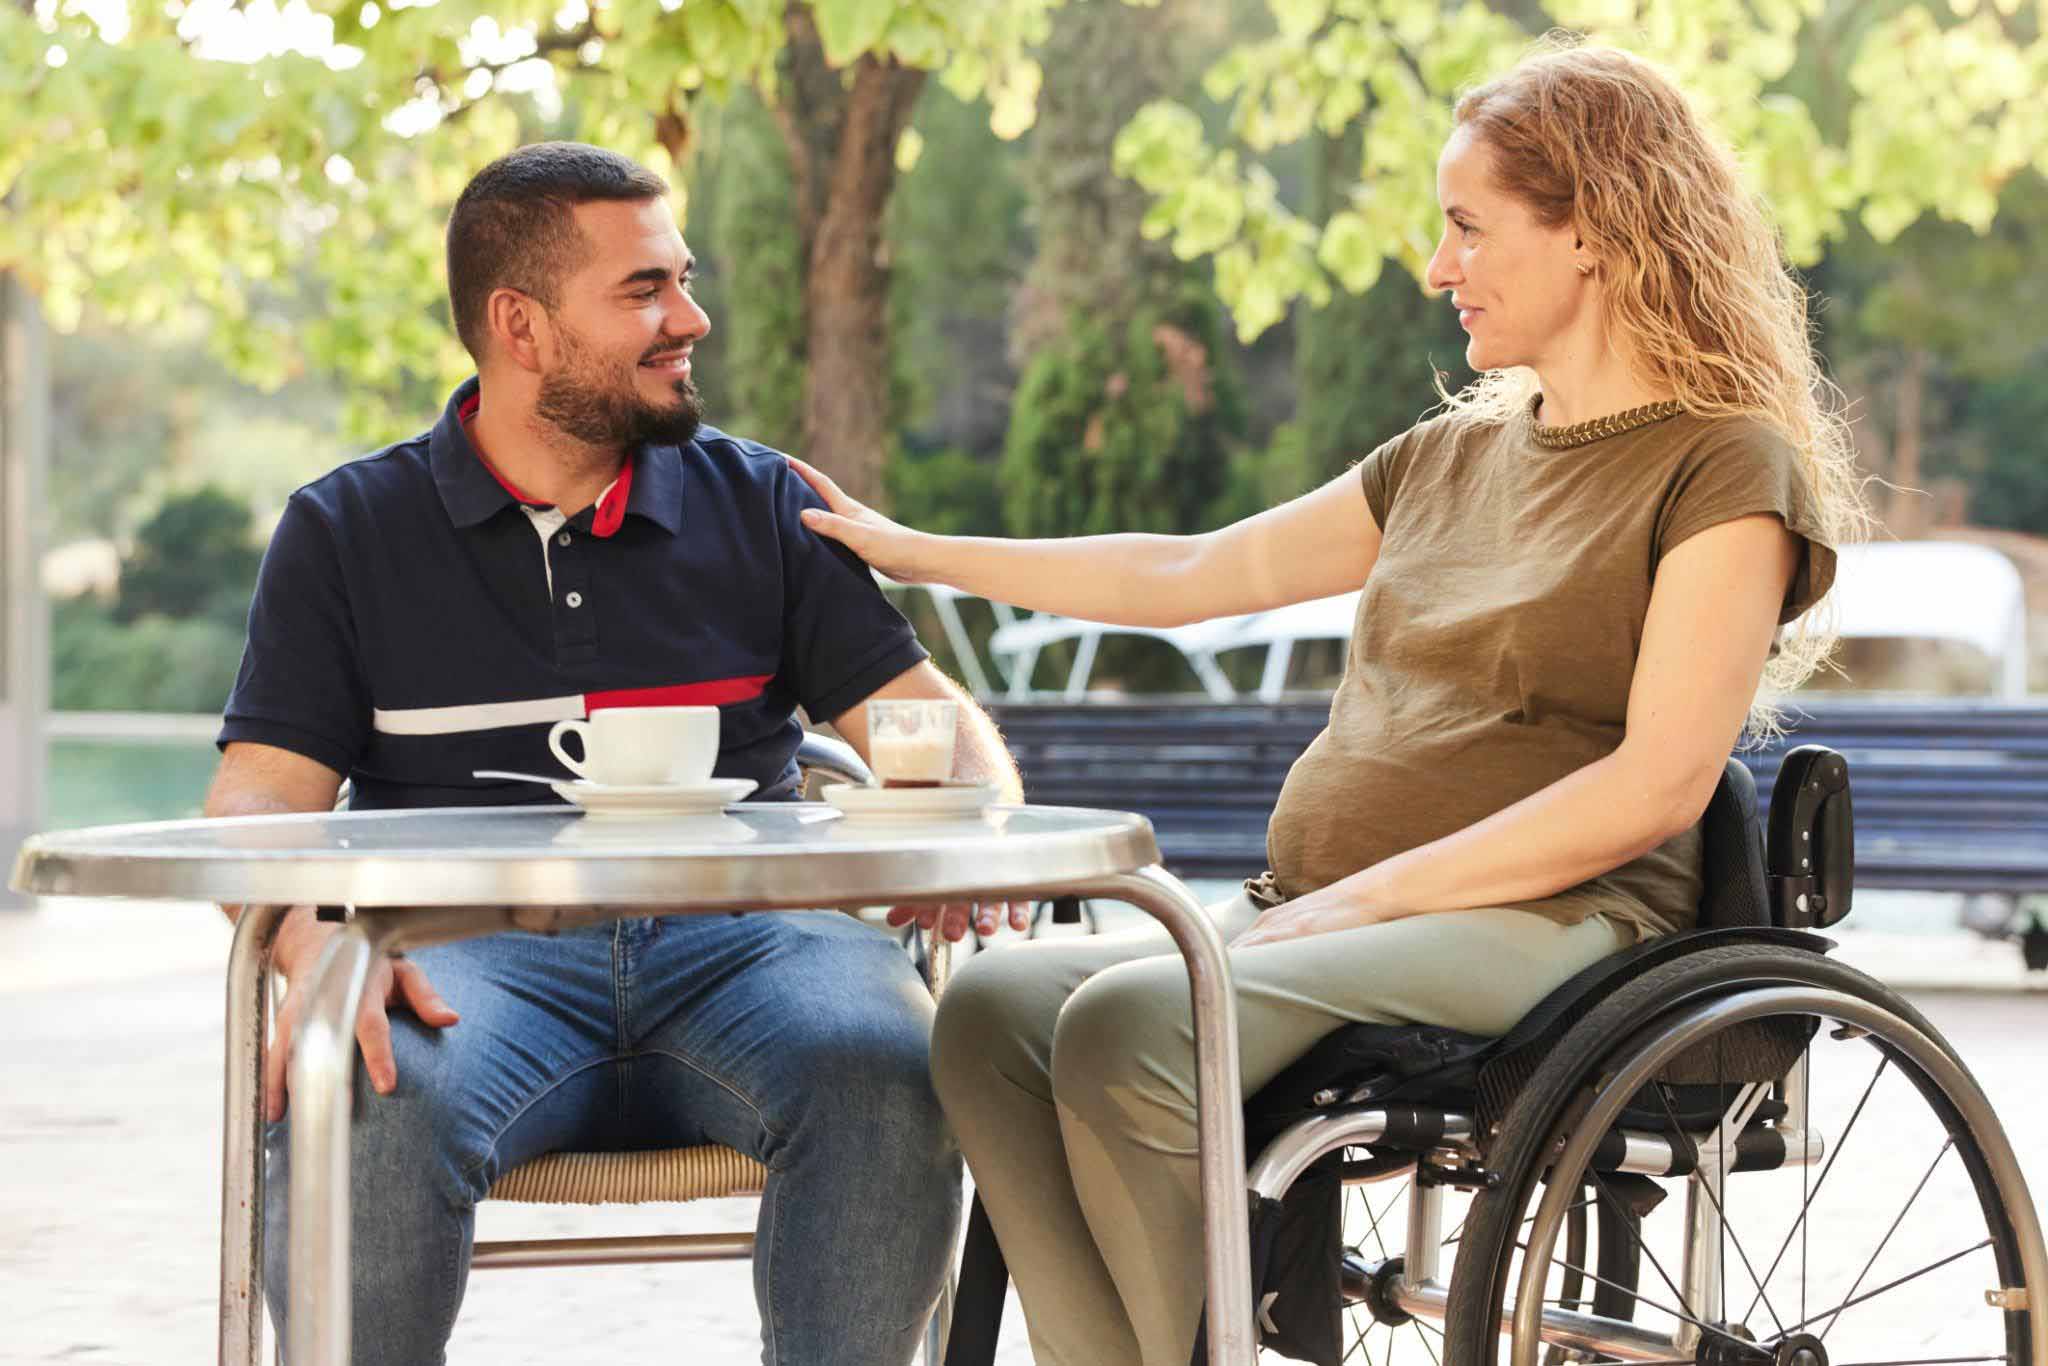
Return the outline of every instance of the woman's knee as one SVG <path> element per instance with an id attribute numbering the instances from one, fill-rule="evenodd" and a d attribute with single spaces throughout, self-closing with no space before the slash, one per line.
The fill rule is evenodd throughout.
<path id="1" fill-rule="evenodd" d="M 1027 954 L 997 951 L 975 955 L 952 977 L 939 1001 L 931 1045 L 931 1073 L 941 1098 L 950 1106 L 970 1096 L 997 1077 L 1049 1099 L 1052 1022 L 1058 1010 L 1057 997 L 1047 1002 L 1045 984 L 1037 980 Z"/>
<path id="2" fill-rule="evenodd" d="M 1052 1092 L 1059 1106 L 1085 1119 L 1109 1119 L 1148 1130 L 1192 1124 L 1194 1112 L 1193 1045 L 1184 985 L 1150 964 L 1133 964 L 1096 975 L 1073 994 L 1059 1016 L 1052 1045 Z"/>

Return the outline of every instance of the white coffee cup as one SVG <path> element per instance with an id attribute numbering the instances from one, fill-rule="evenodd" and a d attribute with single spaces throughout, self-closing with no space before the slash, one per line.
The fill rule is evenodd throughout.
<path id="1" fill-rule="evenodd" d="M 558 760 L 575 774 L 591 782 L 612 786 L 703 784 L 710 777 L 719 752 L 720 710 L 715 706 L 611 707 L 594 712 L 588 720 L 567 720 L 556 723 L 548 734 L 548 746 Z M 584 755 L 573 758 L 562 746 L 565 735 L 577 734 Z"/>

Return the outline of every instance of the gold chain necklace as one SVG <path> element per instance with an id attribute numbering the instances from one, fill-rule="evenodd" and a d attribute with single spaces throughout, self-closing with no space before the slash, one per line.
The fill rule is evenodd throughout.
<path id="1" fill-rule="evenodd" d="M 1535 416 L 1542 400 L 1539 394 L 1531 402 L 1529 411 L 1533 438 L 1540 447 L 1556 450 L 1572 448 L 1617 435 L 1673 417 L 1685 410 L 1678 400 L 1665 400 L 1579 423 L 1562 426 L 1545 426 Z"/>

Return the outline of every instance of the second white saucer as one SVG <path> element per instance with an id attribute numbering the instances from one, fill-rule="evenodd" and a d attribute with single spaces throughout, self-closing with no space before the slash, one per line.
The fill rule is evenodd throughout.
<path id="1" fill-rule="evenodd" d="M 825 786 L 820 794 L 824 800 L 849 816 L 872 817 L 915 817 L 926 818 L 975 814 L 995 801 L 997 795 L 993 784 L 949 784 L 931 787 L 903 787 L 891 788 L 834 784 Z"/>

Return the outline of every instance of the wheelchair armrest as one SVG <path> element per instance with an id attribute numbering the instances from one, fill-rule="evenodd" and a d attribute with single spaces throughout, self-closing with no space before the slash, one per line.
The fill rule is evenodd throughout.
<path id="1" fill-rule="evenodd" d="M 1821 745 L 1804 745 L 1789 751 L 1783 758 L 1770 803 L 1767 851 L 1767 880 L 1774 921 L 1778 926 L 1795 928 L 1832 926 L 1850 911 L 1854 863 L 1853 823 L 1848 763 L 1840 753 Z"/>
<path id="2" fill-rule="evenodd" d="M 843 741 L 812 732 L 805 731 L 795 756 L 797 764 L 807 773 L 816 772 L 859 786 L 874 785 L 874 776 L 857 751 Z"/>

